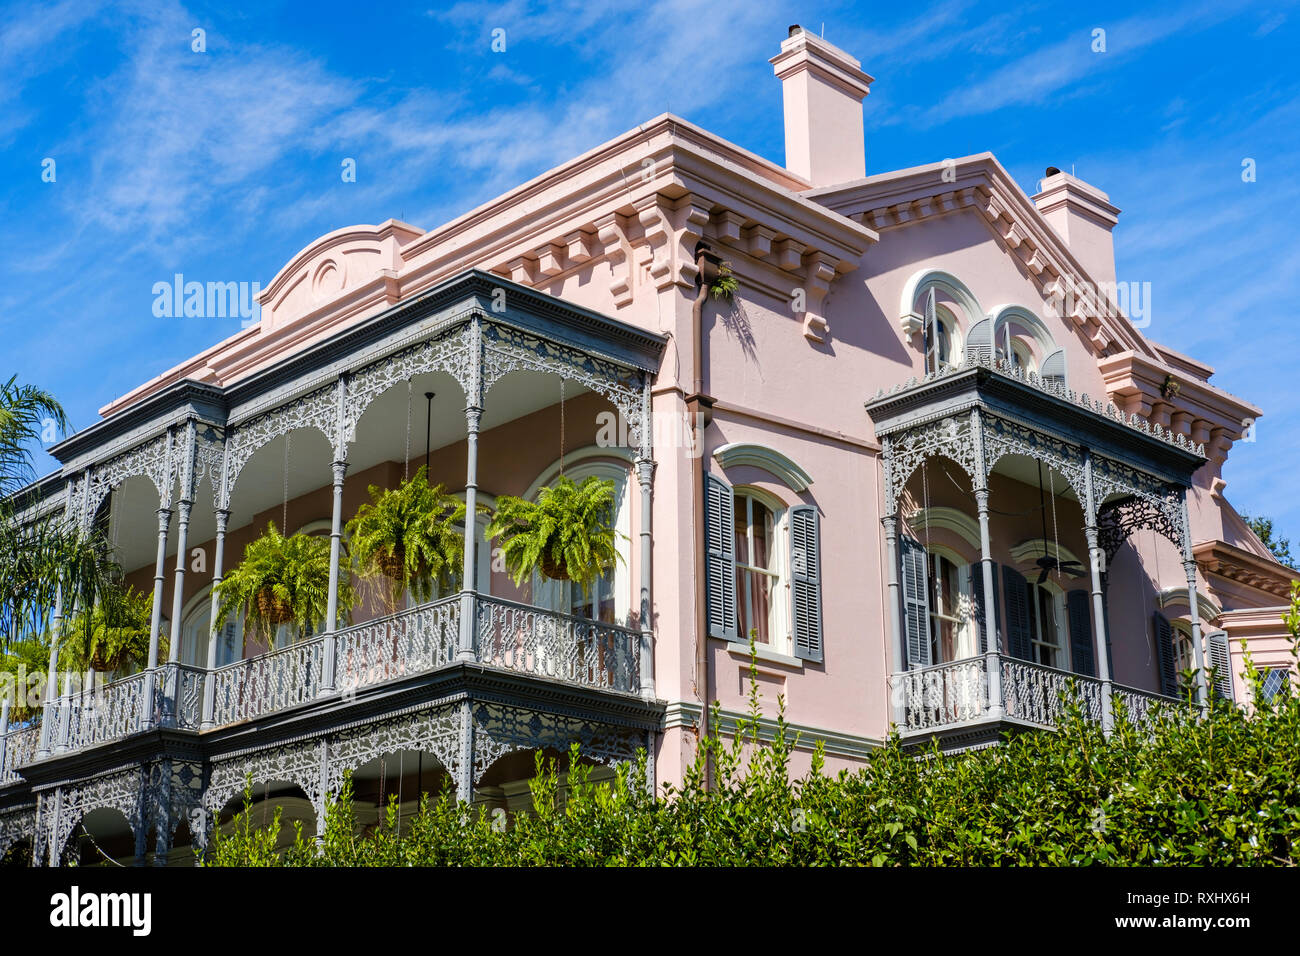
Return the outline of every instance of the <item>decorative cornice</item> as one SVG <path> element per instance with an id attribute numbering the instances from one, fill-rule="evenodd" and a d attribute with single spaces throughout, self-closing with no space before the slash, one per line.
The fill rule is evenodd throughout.
<path id="1" fill-rule="evenodd" d="M 1212 540 L 1198 543 L 1193 546 L 1193 555 L 1202 573 L 1207 577 L 1214 575 L 1284 598 L 1289 596 L 1292 581 L 1300 579 L 1300 572 L 1275 561 L 1264 558 L 1222 541 Z"/>
<path id="2" fill-rule="evenodd" d="M 1087 394 L 1078 394 L 1061 384 L 1043 379 L 1035 373 L 1009 367 L 1004 361 L 974 353 L 968 353 L 961 362 L 930 373 L 919 379 L 914 376 L 887 391 L 881 388 L 867 406 L 870 411 L 881 409 L 893 400 L 934 384 L 954 380 L 974 372 L 981 372 L 1028 388 L 1068 404 L 1091 415 L 1099 417 L 1142 436 L 1165 444 L 1194 457 L 1205 458 L 1205 445 L 1189 441 L 1183 434 L 1177 434 L 1133 414 L 1126 416 L 1114 404 L 1091 400 Z"/>
<path id="3" fill-rule="evenodd" d="M 992 154 L 988 152 L 876 175 L 848 184 L 809 190 L 805 195 L 881 231 L 965 210 L 976 211 L 996 238 L 1046 298 L 1071 299 L 1077 304 L 1070 317 L 1098 356 L 1119 347 L 1156 357 L 1155 349 L 1119 311 L 1115 304 L 1098 295 L 1101 287 Z"/>

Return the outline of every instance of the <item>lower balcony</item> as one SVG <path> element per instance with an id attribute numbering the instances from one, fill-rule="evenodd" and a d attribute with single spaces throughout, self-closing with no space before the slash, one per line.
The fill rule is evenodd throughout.
<path id="1" fill-rule="evenodd" d="M 503 599 L 475 595 L 468 603 L 474 617 L 471 651 L 461 655 L 463 597 L 454 596 L 298 643 L 210 671 L 175 663 L 110 682 L 100 687 L 62 696 L 47 708 L 48 740 L 42 741 L 42 725 L 12 729 L 4 738 L 0 786 L 19 781 L 22 767 L 33 762 L 43 747 L 57 756 L 103 746 L 159 727 L 185 731 L 207 731 L 256 721 L 333 696 L 348 703 L 362 690 L 432 672 L 466 661 L 486 669 L 518 673 L 558 684 L 633 698 L 641 694 L 642 633 L 636 629 L 558 613 Z"/>
<path id="2" fill-rule="evenodd" d="M 894 693 L 901 696 L 902 721 L 897 729 L 905 741 L 927 744 L 935 738 L 944 750 L 994 743 L 1008 730 L 1051 729 L 1059 725 L 1070 702 L 1077 702 L 1086 719 L 1102 722 L 1104 681 L 1022 660 L 998 655 L 985 655 L 906 671 L 894 676 Z M 1112 704 L 1121 702 L 1131 721 L 1142 722 L 1156 704 L 1181 705 L 1182 700 L 1109 682 Z M 989 662 L 998 668 L 1000 709 L 990 705 Z"/>

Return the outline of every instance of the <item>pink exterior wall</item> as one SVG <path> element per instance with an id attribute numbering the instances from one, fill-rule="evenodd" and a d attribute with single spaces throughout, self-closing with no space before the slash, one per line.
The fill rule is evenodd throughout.
<path id="1" fill-rule="evenodd" d="M 705 390 L 717 403 L 702 449 L 707 469 L 722 472 L 711 452 L 727 442 L 753 442 L 772 447 L 797 462 L 814 481 L 800 494 L 766 473 L 742 466 L 724 474 L 729 483 L 754 486 L 787 503 L 813 503 L 822 517 L 825 663 L 796 665 L 764 661 L 759 672 L 768 701 L 784 693 L 790 721 L 872 741 L 888 730 L 887 674 L 891 671 L 883 548 L 880 449 L 863 402 L 923 371 L 920 339 L 900 327 L 904 285 L 920 268 L 937 268 L 959 279 L 979 302 L 980 314 L 957 316 L 962 332 L 997 305 L 1018 304 L 1041 316 L 1054 343 L 1065 348 L 1070 389 L 1165 417 L 1167 426 L 1213 446 L 1190 505 L 1194 540 L 1223 540 L 1257 552 L 1259 546 L 1215 489 L 1223 458 L 1254 408 L 1209 386 L 1197 366 L 1175 363 L 1121 318 L 1077 320 L 1049 313 L 1046 291 L 1051 270 L 1087 281 L 1080 261 L 1100 262 L 1104 238 L 1092 233 L 1077 255 L 987 154 L 961 160 L 961 182 L 951 184 L 923 168 L 879 175 L 829 192 L 672 116 L 662 116 L 429 233 L 393 222 L 332 232 L 297 255 L 264 293 L 271 318 L 160 377 L 104 410 L 110 414 L 182 377 L 229 384 L 467 268 L 485 269 L 670 338 L 652 399 L 656 416 L 681 416 L 690 387 L 691 304 L 695 293 L 694 247 L 703 238 L 732 265 L 741 287 L 733 305 L 710 299 L 704 309 Z M 691 470 L 701 462 L 684 448 L 657 448 L 653 506 L 656 693 L 671 704 L 699 700 L 694 682 L 693 533 L 699 510 L 691 498 Z M 1183 582 L 1182 557 L 1166 542 L 1143 535 L 1121 550 L 1110 570 L 1116 680 L 1152 690 L 1158 686 L 1149 622 L 1158 591 Z M 490 494 L 521 493 L 557 456 L 557 414 L 553 407 L 485 433 L 480 444 L 481 489 Z M 710 696 L 729 710 L 744 710 L 744 662 L 719 641 L 710 641 Z M 663 735 L 658 765 L 662 779 L 677 780 L 695 750 L 691 729 L 675 725 Z M 1042 532 L 1035 516 L 995 518 L 992 545 L 998 563 L 1011 563 L 1009 548 Z M 1023 513 L 1037 504 L 1037 488 L 994 475 L 992 508 Z M 290 526 L 329 516 L 328 463 L 321 460 L 319 490 L 290 503 Z M 397 481 L 401 463 L 389 463 L 347 480 L 343 513 L 350 516 L 364 499 L 367 481 Z M 432 478 L 458 490 L 464 484 L 464 444 L 436 450 Z M 1203 573 L 1200 583 L 1227 607 L 1277 605 L 1268 592 L 1245 593 Z M 1181 377 L 1188 406 L 1162 405 L 1137 366 Z M 1086 562 L 1079 508 L 1057 500 L 1060 542 Z M 278 508 L 231 532 L 226 546 L 229 564 Z M 571 403 L 569 420 L 593 422 L 600 403 L 588 396 Z M 948 485 L 932 483 L 933 502 L 975 510 Z M 826 320 L 830 335 L 814 340 L 809 314 Z M 970 553 L 961 538 L 936 531 L 951 548 Z M 153 570 L 140 569 L 131 580 L 149 587 Z M 799 293 L 810 303 L 806 314 L 793 308 Z M 206 583 L 187 578 L 187 597 Z M 512 593 L 496 575 L 493 593 Z"/>

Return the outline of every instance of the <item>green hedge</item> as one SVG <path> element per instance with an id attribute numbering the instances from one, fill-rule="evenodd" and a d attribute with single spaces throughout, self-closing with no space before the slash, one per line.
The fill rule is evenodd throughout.
<path id="1" fill-rule="evenodd" d="M 793 744 L 781 716 L 774 744 L 759 744 L 755 722 L 744 722 L 734 739 L 705 741 L 682 787 L 665 787 L 653 797 L 643 784 L 644 763 L 612 784 L 592 782 L 572 751 L 567 788 L 561 786 L 554 761 L 539 765 L 532 789 L 535 812 L 516 814 L 506 826 L 456 802 L 451 794 L 425 798 L 397 835 L 395 804 L 379 827 L 363 836 L 356 824 L 349 786 L 330 804 L 320 842 L 297 833 L 289 850 L 278 850 L 280 822 L 259 829 L 247 807 L 230 834 L 215 836 L 205 862 L 219 866 L 293 866 L 878 865 L 1294 865 L 1300 833 L 1300 695 L 1293 691 L 1251 711 L 1216 699 L 1204 719 L 1190 706 L 1157 708 L 1152 718 L 1137 727 L 1121 712 L 1109 738 L 1074 709 L 1058 732 L 1025 732 L 997 747 L 947 756 L 933 750 L 920 759 L 893 737 L 858 770 L 826 776 L 818 749 L 811 775 L 792 779 L 788 766 Z M 702 784 L 706 757 L 713 760 L 715 785 L 710 792 Z M 751 687 L 751 714 L 757 715 L 758 693 Z M 1248 661 L 1247 682 L 1258 679 Z"/>

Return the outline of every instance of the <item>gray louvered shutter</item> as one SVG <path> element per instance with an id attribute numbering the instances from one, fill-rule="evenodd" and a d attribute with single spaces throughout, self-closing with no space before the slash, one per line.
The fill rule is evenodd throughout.
<path id="1" fill-rule="evenodd" d="M 980 641 L 980 653 L 987 653 L 989 646 L 986 624 L 983 571 L 982 561 L 977 561 L 970 565 L 972 588 L 978 630 Z M 991 564 L 992 571 L 994 595 L 994 610 L 995 644 L 996 638 L 998 621 L 996 596 L 998 587 L 998 568 L 997 564 Z"/>
<path id="2" fill-rule="evenodd" d="M 1066 385 L 1066 356 L 1063 348 L 1058 348 L 1044 357 L 1041 367 L 1041 378 L 1045 381 L 1052 382 L 1062 385 Z"/>
<path id="3" fill-rule="evenodd" d="M 1176 656 L 1173 640 L 1173 630 L 1168 620 L 1158 612 L 1153 613 L 1153 623 L 1161 685 L 1161 692 L 1167 696 L 1175 697 L 1179 696 L 1179 676 L 1177 672 Z"/>
<path id="4" fill-rule="evenodd" d="M 707 620 L 709 635 L 734 640 L 738 639 L 734 542 L 735 529 L 733 492 L 729 485 L 712 474 L 705 473 L 705 517 Z"/>
<path id="5" fill-rule="evenodd" d="M 823 661 L 822 607 L 820 573 L 819 516 L 814 506 L 798 505 L 790 509 L 790 548 L 791 592 L 794 654 L 798 658 L 813 661 Z"/>
<path id="6" fill-rule="evenodd" d="M 908 668 L 917 668 L 931 665 L 932 659 L 929 626 L 927 558 L 923 545 L 914 538 L 903 536 L 901 542 L 902 581 L 905 641 Z"/>
<path id="7" fill-rule="evenodd" d="M 1208 665 L 1213 671 L 1212 688 L 1217 695 L 1229 701 L 1235 700 L 1233 676 L 1227 632 L 1218 631 L 1207 634 L 1208 658 Z"/>
<path id="8" fill-rule="evenodd" d="M 1071 655 L 1074 673 L 1092 677 L 1096 676 L 1095 656 L 1090 611 L 1091 597 L 1087 590 L 1077 589 L 1069 592 L 1067 596 L 1067 615 L 1071 647 Z"/>
<path id="9" fill-rule="evenodd" d="M 967 356 L 984 364 L 991 364 L 994 353 L 993 337 L 994 333 L 993 322 L 991 318 L 984 318 L 971 325 L 966 335 L 965 350 Z"/>
<path id="10" fill-rule="evenodd" d="M 1033 660 L 1032 635 L 1032 610 L 1028 602 L 1027 581 L 1017 569 L 1008 565 L 1003 568 L 1005 622 L 1009 655 L 1025 660 Z"/>

